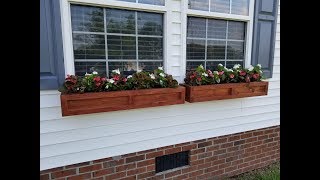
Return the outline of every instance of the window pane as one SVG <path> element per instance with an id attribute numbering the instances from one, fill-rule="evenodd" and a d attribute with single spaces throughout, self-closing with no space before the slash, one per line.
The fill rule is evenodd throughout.
<path id="1" fill-rule="evenodd" d="M 208 22 L 208 32 L 207 37 L 209 38 L 222 39 L 226 39 L 226 33 L 227 25 L 227 21 L 221 20 L 209 19 Z"/>
<path id="2" fill-rule="evenodd" d="M 228 24 L 228 39 L 243 40 L 244 40 L 245 32 L 245 23 L 243 22 L 229 21 Z"/>
<path id="3" fill-rule="evenodd" d="M 208 40 L 207 43 L 207 59 L 225 59 L 225 52 L 226 54 L 225 49 L 226 41 L 220 41 Z"/>
<path id="4" fill-rule="evenodd" d="M 84 76 L 87 73 L 92 73 L 94 71 L 98 72 L 100 76 L 101 75 L 106 76 L 106 63 L 104 62 L 75 62 L 75 69 L 76 75 L 80 76 Z"/>
<path id="5" fill-rule="evenodd" d="M 137 70 L 137 65 L 136 61 L 131 61 L 129 62 L 110 62 L 108 63 L 109 67 L 109 75 L 111 75 L 112 70 L 119 69 L 122 74 L 127 76 L 132 74 L 136 72 Z"/>
<path id="6" fill-rule="evenodd" d="M 243 61 L 226 61 L 226 67 L 229 68 L 234 68 L 232 67 L 236 64 L 240 64 L 243 68 Z"/>
<path id="7" fill-rule="evenodd" d="M 71 5 L 71 13 L 72 29 L 73 31 L 77 31 L 96 32 L 104 32 L 104 26 L 103 9 L 101 8 L 92 7 L 75 5 Z"/>
<path id="8" fill-rule="evenodd" d="M 164 0 L 138 0 L 139 3 L 149 4 L 156 5 L 164 5 Z"/>
<path id="9" fill-rule="evenodd" d="M 189 9 L 201 10 L 208 11 L 209 9 L 209 0 L 189 0 Z"/>
<path id="10" fill-rule="evenodd" d="M 155 35 L 162 36 L 163 24 L 162 14 L 148 13 L 142 12 L 138 12 L 138 33 L 144 35 Z"/>
<path id="11" fill-rule="evenodd" d="M 238 42 L 232 41 L 228 41 L 227 44 L 227 59 L 244 59 L 244 42 Z"/>
<path id="12" fill-rule="evenodd" d="M 138 40 L 138 50 L 139 56 L 138 54 L 139 59 L 152 60 L 159 60 L 163 59 L 163 40 L 162 38 L 144 37 L 139 37 Z"/>
<path id="13" fill-rule="evenodd" d="M 133 11 L 122 10 L 112 9 L 106 9 L 106 16 L 107 32 L 110 33 L 114 33 L 131 34 L 135 34 L 135 12 Z"/>
<path id="14" fill-rule="evenodd" d="M 232 0 L 232 4 L 231 11 L 232 14 L 244 15 L 248 15 L 249 5 L 249 0 Z"/>
<path id="15" fill-rule="evenodd" d="M 187 59 L 197 59 L 202 60 L 200 59 L 205 59 L 205 40 L 193 40 L 187 39 Z"/>
<path id="16" fill-rule="evenodd" d="M 212 71 L 214 71 L 218 70 L 217 67 L 220 62 L 222 65 L 225 65 L 225 61 L 207 61 L 206 64 L 206 69 L 208 69 Z"/>
<path id="17" fill-rule="evenodd" d="M 163 63 L 161 62 L 139 62 L 139 70 L 148 71 L 148 72 L 152 72 L 159 67 L 162 67 L 163 65 Z"/>
<path id="18" fill-rule="evenodd" d="M 230 0 L 211 0 L 211 6 L 210 11 L 213 12 L 227 13 L 231 12 L 229 11 L 230 9 Z"/>
<path id="19" fill-rule="evenodd" d="M 79 34 L 73 34 L 73 38 L 74 58 L 77 59 L 105 59 L 105 40 L 104 35 L 97 35 Z"/>
<path id="20" fill-rule="evenodd" d="M 205 61 L 187 61 L 186 71 L 189 72 L 187 71 L 195 70 L 198 66 L 202 64 L 204 67 L 205 65 Z"/>
<path id="21" fill-rule="evenodd" d="M 109 35 L 107 36 L 108 48 L 108 58 L 111 59 L 136 59 L 136 38 L 131 36 L 117 36 Z"/>
<path id="22" fill-rule="evenodd" d="M 187 37 L 194 37 L 205 38 L 206 36 L 206 20 L 204 18 L 200 18 L 188 17 L 187 26 Z"/>

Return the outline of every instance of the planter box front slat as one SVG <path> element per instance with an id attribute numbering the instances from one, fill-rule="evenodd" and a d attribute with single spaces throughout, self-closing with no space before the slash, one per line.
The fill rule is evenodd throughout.
<path id="1" fill-rule="evenodd" d="M 195 86 L 191 86 L 184 84 L 182 85 L 186 87 L 186 101 L 191 102 L 198 102 L 214 100 L 230 99 L 237 98 L 247 97 L 258 96 L 267 95 L 268 91 L 268 82 L 266 81 L 261 81 L 261 82 L 239 83 L 217 84 L 211 85 Z"/>
<path id="2" fill-rule="evenodd" d="M 62 116 L 76 115 L 93 113 L 113 111 L 130 109 L 150 107 L 169 105 L 178 104 L 183 104 L 185 100 L 185 87 L 180 86 L 176 88 L 165 88 L 151 89 L 133 90 L 123 91 L 105 92 L 101 92 L 78 94 L 61 94 L 61 104 Z"/>

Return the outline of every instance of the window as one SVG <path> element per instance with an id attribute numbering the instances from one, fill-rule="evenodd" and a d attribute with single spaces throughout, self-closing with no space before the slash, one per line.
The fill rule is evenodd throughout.
<path id="1" fill-rule="evenodd" d="M 233 67 L 234 64 L 239 64 L 243 65 L 244 60 L 245 44 L 245 23 L 243 22 L 225 20 L 213 19 L 209 19 L 193 17 L 188 17 L 187 22 L 187 71 L 195 68 L 201 64 L 208 69 L 215 70 L 218 64 L 220 63 L 229 68 Z"/>
<path id="2" fill-rule="evenodd" d="M 111 70 L 119 68 L 122 73 L 129 75 L 139 70 L 151 71 L 159 66 L 163 66 L 163 14 L 106 8 L 95 7 L 76 5 L 71 5 L 71 17 L 74 55 L 75 73 L 77 75 L 82 76 L 87 72 L 97 71 L 101 74 L 106 75 L 111 75 Z"/>
<path id="3" fill-rule="evenodd" d="M 132 2 L 137 3 L 147 4 L 156 5 L 160 5 L 164 6 L 165 2 L 165 0 L 117 0 L 120 1 Z"/>
<path id="4" fill-rule="evenodd" d="M 249 0 L 189 0 L 189 9 L 199 10 L 206 11 L 215 12 L 232 14 L 243 15 L 248 15 L 249 9 Z"/>

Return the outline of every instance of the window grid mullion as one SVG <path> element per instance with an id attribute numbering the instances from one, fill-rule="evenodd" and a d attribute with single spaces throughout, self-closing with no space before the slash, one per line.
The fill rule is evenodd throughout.
<path id="1" fill-rule="evenodd" d="M 105 37 L 105 56 L 106 62 L 105 60 L 106 66 L 106 76 L 109 77 L 109 72 L 108 57 L 108 49 L 107 36 L 107 32 L 106 17 L 106 8 L 103 8 L 104 12 L 104 31 L 105 35 L 104 33 Z"/>
<path id="2" fill-rule="evenodd" d="M 204 67 L 206 70 L 206 66 L 207 62 L 206 63 L 207 57 L 207 38 L 208 24 L 208 19 L 206 19 L 206 26 L 205 39 L 205 67 Z"/>
<path id="3" fill-rule="evenodd" d="M 232 0 L 230 0 L 229 5 L 229 14 L 232 14 L 232 2 L 233 4 Z"/>
<path id="4" fill-rule="evenodd" d="M 224 65 L 226 68 L 227 54 L 227 48 L 228 42 L 227 44 L 228 40 L 228 25 L 229 21 L 227 21 L 226 34 L 226 39 L 225 52 L 225 65 Z"/>
<path id="5" fill-rule="evenodd" d="M 139 69 L 138 58 L 139 60 L 138 55 L 139 57 L 138 52 L 138 25 L 137 21 L 138 19 L 137 14 L 138 16 L 137 11 L 135 11 L 135 29 L 136 43 L 136 65 L 137 73 Z M 135 1 L 138 2 L 138 0 Z"/>

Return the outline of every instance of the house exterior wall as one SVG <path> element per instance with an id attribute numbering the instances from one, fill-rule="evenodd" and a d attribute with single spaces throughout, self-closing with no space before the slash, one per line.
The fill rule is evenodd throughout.
<path id="1" fill-rule="evenodd" d="M 273 76 L 269 81 L 269 90 L 267 96 L 245 98 L 194 103 L 186 103 L 181 105 L 177 105 L 129 110 L 75 116 L 65 117 L 61 117 L 60 96 L 60 92 L 53 90 L 46 90 L 40 91 L 40 171 L 44 170 L 59 167 L 85 162 L 162 147 L 221 136 L 229 135 L 237 133 L 280 125 L 280 8 L 278 8 L 278 13 L 275 51 L 274 53 Z M 166 42 L 167 47 L 166 56 L 170 61 L 165 65 L 168 72 L 182 83 L 185 66 L 185 58 L 183 54 L 183 50 L 185 41 L 183 33 L 181 10 L 184 1 L 176 0 L 169 0 L 170 6 L 170 10 L 167 18 L 170 22 L 168 26 Z"/>

